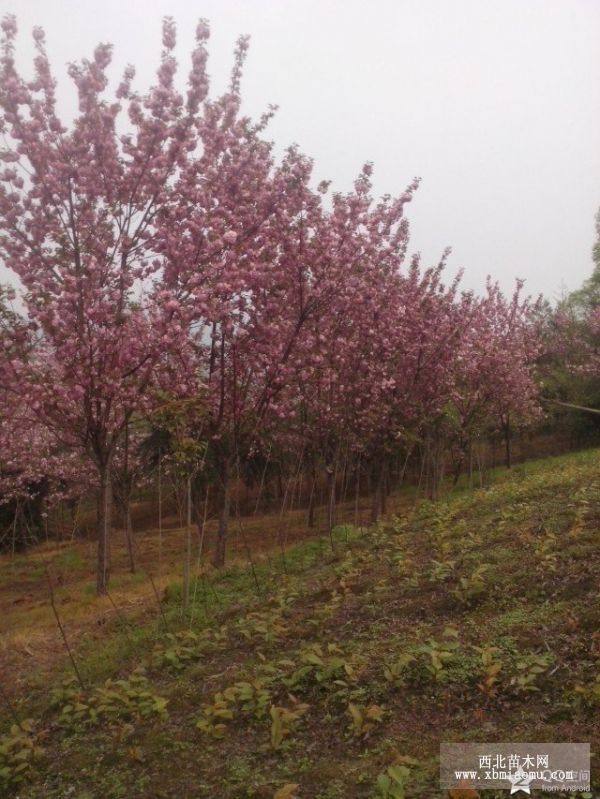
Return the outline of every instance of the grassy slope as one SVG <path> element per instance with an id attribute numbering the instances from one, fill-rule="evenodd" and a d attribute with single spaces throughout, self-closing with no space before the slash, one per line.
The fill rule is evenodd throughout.
<path id="1" fill-rule="evenodd" d="M 376 777 L 394 762 L 408 765 L 407 797 L 438 797 L 436 758 L 440 740 L 591 741 L 593 751 L 598 751 L 600 684 L 594 701 L 593 684 L 599 677 L 600 452 L 589 452 L 520 465 L 509 474 L 497 472 L 489 489 L 456 492 L 443 502 L 422 504 L 413 514 L 375 529 L 337 529 L 334 554 L 326 541 L 299 545 L 286 553 L 286 575 L 279 555 L 257 567 L 259 598 L 251 572 L 238 567 L 197 591 L 190 639 L 168 639 L 155 620 L 133 628 L 116 626 L 105 651 L 80 651 L 81 668 L 88 684 L 113 676 L 127 677 L 141 663 L 146 664 L 150 696 L 139 700 L 150 713 L 156 696 L 168 699 L 168 716 L 116 718 L 89 724 L 89 710 L 67 728 L 57 722 L 59 711 L 47 708 L 47 696 L 34 695 L 20 710 L 35 718 L 45 752 L 19 797 L 137 797 L 219 797 L 272 797 L 283 785 L 295 782 L 300 799 L 329 799 L 377 796 Z M 303 712 L 274 749 L 270 705 Z M 455 637 L 443 635 L 448 625 L 457 629 L 459 644 L 436 677 L 436 655 L 421 648 L 431 638 L 438 653 Z M 172 632 L 181 627 L 178 599 L 174 594 L 164 609 Z M 486 657 L 502 667 L 486 688 L 484 657 L 475 647 L 495 647 Z M 109 715 L 123 694 L 132 707 L 139 702 L 133 688 L 117 688 L 117 699 L 103 697 Z M 216 703 L 214 695 L 244 681 L 259 681 L 253 687 L 230 691 Z M 371 706 L 384 709 L 381 720 L 359 721 Z M 353 732 L 348 704 L 354 705 L 357 722 Z M 210 718 L 223 707 L 232 718 Z M 89 704 L 90 689 L 76 698 Z M 195 724 L 205 718 L 205 731 Z"/>
<path id="2" fill-rule="evenodd" d="M 87 641 L 97 648 L 106 646 L 105 632 L 115 614 L 115 606 L 129 619 L 141 625 L 156 609 L 155 597 L 147 576 L 149 569 L 159 593 L 181 580 L 183 559 L 186 548 L 186 529 L 181 527 L 177 516 L 163 516 L 161 534 L 156 525 L 156 502 L 144 501 L 134 508 L 137 523 L 135 529 L 136 573 L 130 574 L 123 531 L 115 529 L 111 551 L 112 567 L 110 597 L 99 600 L 95 593 L 96 542 L 91 538 L 75 538 L 62 522 L 62 540 L 51 539 L 21 553 L 0 553 L 0 675 L 4 675 L 10 695 L 18 695 L 30 691 L 34 670 L 38 681 L 44 684 L 66 656 L 50 604 L 46 568 L 51 575 L 57 603 L 71 642 L 77 648 Z M 324 504 L 315 508 L 315 527 L 309 530 L 306 525 L 306 509 L 297 507 L 284 512 L 260 510 L 252 502 L 252 513 L 238 516 L 234 503 L 227 561 L 231 564 L 246 564 L 248 548 L 260 559 L 272 550 L 314 537 L 325 529 L 327 512 Z M 204 539 L 205 562 L 209 560 L 217 527 L 217 519 L 208 515 Z M 353 521 L 358 517 L 354 498 L 337 505 L 336 513 L 340 522 Z M 360 497 L 358 520 L 370 518 L 370 498 Z M 411 503 L 410 494 L 406 489 L 393 497 L 394 508 Z M 80 514 L 80 524 L 85 528 L 89 522 L 87 512 Z M 61 529 L 60 515 L 53 523 Z"/>

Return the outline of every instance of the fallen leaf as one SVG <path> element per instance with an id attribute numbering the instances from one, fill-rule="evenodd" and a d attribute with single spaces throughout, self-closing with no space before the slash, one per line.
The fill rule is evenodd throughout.
<path id="1" fill-rule="evenodd" d="M 273 799 L 292 799 L 296 796 L 296 792 L 300 785 L 291 783 L 287 783 L 275 792 Z"/>

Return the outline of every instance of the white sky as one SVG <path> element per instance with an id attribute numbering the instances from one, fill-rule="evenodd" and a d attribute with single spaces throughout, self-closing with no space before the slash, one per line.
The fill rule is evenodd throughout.
<path id="1" fill-rule="evenodd" d="M 0 0 L 0 11 L 17 13 L 20 30 L 18 63 L 29 70 L 32 51 L 29 32 L 34 23 L 46 28 L 48 52 L 60 84 L 59 94 L 67 116 L 76 107 L 64 68 L 67 62 L 89 55 L 98 40 L 114 43 L 115 80 L 128 61 L 137 67 L 136 87 L 144 88 L 153 74 L 160 49 L 160 19 L 167 12 L 176 19 L 180 31 L 178 54 L 185 69 L 199 15 L 211 21 L 210 70 L 215 90 L 225 87 L 237 34 L 250 33 L 252 42 L 243 85 L 245 110 L 255 116 L 271 102 L 281 106 L 269 132 L 280 150 L 294 141 L 316 161 L 315 177 L 332 179 L 334 188 L 348 190 L 363 161 L 374 160 L 376 193 L 400 193 L 415 174 L 424 181 L 408 211 L 412 226 L 411 251 L 420 250 L 426 263 L 435 262 L 446 245 L 452 246 L 451 269 L 464 268 L 466 287 L 480 289 L 489 272 L 508 290 L 516 276 L 526 279 L 528 290 L 556 298 L 563 287 L 576 288 L 590 272 L 595 213 L 600 205 L 600 0 L 196 0 Z"/>

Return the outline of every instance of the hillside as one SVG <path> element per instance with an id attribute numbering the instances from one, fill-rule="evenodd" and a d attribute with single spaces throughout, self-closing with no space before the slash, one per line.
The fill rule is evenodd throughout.
<path id="1" fill-rule="evenodd" d="M 600 450 L 526 463 L 492 475 L 490 485 L 478 490 L 457 489 L 437 503 L 424 502 L 374 528 L 337 527 L 333 538 L 294 544 L 257 561 L 253 570 L 241 565 L 197 581 L 190 615 L 183 621 L 178 585 L 170 584 L 158 614 L 156 606 L 136 615 L 116 614 L 105 630 L 102 649 L 83 637 L 74 652 L 85 690 L 62 665 L 29 680 L 28 694 L 11 700 L 18 718 L 33 720 L 13 730 L 7 704 L 2 710 L 5 736 L 0 749 L 0 786 L 22 799 L 171 798 L 175 797 L 341 799 L 345 797 L 439 797 L 437 756 L 440 741 L 590 741 L 595 752 L 600 741 L 600 527 Z"/>

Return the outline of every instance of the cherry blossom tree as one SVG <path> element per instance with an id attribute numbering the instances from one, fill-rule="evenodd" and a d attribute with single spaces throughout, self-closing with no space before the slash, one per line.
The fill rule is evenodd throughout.
<path id="1" fill-rule="evenodd" d="M 534 374 L 535 361 L 540 352 L 540 339 L 535 326 L 537 304 L 522 295 L 522 283 L 518 281 L 510 301 L 505 298 L 498 285 L 488 280 L 485 295 L 475 301 L 475 311 L 472 322 L 464 332 L 456 365 L 456 377 L 453 398 L 453 415 L 460 454 L 458 466 L 475 436 L 499 428 L 504 438 L 507 468 L 511 465 L 511 438 L 512 426 L 539 418 L 538 387 Z"/>
<path id="2" fill-rule="evenodd" d="M 111 46 L 99 44 L 92 57 L 68 68 L 79 99 L 79 112 L 69 125 L 60 119 L 42 30 L 35 28 L 34 78 L 26 81 L 15 67 L 16 21 L 11 15 L 3 19 L 0 58 L 0 160 L 0 256 L 18 284 L 22 315 L 10 310 L 0 295 L 0 491 L 14 496 L 43 479 L 55 496 L 89 478 L 97 495 L 98 593 L 106 592 L 109 581 L 113 494 L 123 515 L 133 569 L 129 505 L 139 470 L 138 441 L 148 429 L 172 442 L 173 469 L 190 502 L 214 482 L 219 519 L 214 565 L 224 564 L 233 489 L 253 462 L 268 463 L 273 448 L 294 473 L 307 471 L 314 487 L 319 468 L 325 472 L 329 529 L 333 526 L 339 476 L 353 461 L 357 486 L 362 468 L 368 468 L 373 492 L 373 521 L 382 513 L 392 459 L 402 455 L 405 464 L 418 448 L 436 487 L 445 451 L 457 449 L 459 469 L 473 438 L 501 427 L 509 450 L 513 424 L 533 420 L 538 412 L 535 362 L 539 353 L 535 303 L 522 297 L 520 284 L 508 300 L 491 281 L 482 297 L 460 290 L 460 278 L 446 279 L 446 255 L 432 268 L 423 267 L 418 256 L 407 259 L 409 229 L 404 210 L 419 184 L 416 180 L 398 197 L 372 198 L 372 165 L 365 164 L 351 191 L 328 196 L 328 183 L 313 187 L 312 164 L 294 145 L 278 161 L 266 132 L 274 107 L 253 121 L 241 112 L 241 79 L 249 39 L 238 40 L 229 85 L 223 95 L 211 99 L 206 69 L 208 24 L 199 22 L 185 92 L 178 90 L 174 22 L 163 20 L 163 47 L 155 83 L 143 95 L 133 89 L 134 68 L 128 67 L 114 95 L 108 86 Z"/>
<path id="3" fill-rule="evenodd" d="M 220 505 L 219 533 L 214 558 L 215 565 L 223 565 L 231 503 L 230 492 L 232 479 L 256 443 L 267 409 L 275 409 L 275 399 L 284 385 L 291 356 L 305 322 L 318 306 L 322 280 L 311 254 L 318 238 L 315 232 L 323 223 L 319 196 L 309 189 L 312 163 L 292 146 L 278 166 L 273 162 L 272 145 L 261 137 L 273 110 L 265 114 L 257 124 L 240 115 L 240 79 L 248 40 L 239 40 L 229 91 L 215 102 L 206 102 L 204 118 L 197 120 L 196 132 L 201 145 L 189 160 L 176 183 L 176 200 L 157 217 L 158 249 L 164 260 L 161 294 L 175 310 L 193 345 L 197 391 L 205 399 L 206 417 L 198 432 L 209 442 L 205 467 L 216 476 Z"/>
<path id="4" fill-rule="evenodd" d="M 92 57 L 68 68 L 79 96 L 79 114 L 69 127 L 57 116 L 55 84 L 45 51 L 43 32 L 36 27 L 33 33 L 37 52 L 34 79 L 28 82 L 18 74 L 13 60 L 17 23 L 10 15 L 2 21 L 3 38 L 0 65 L 0 129 L 7 143 L 0 155 L 6 166 L 0 175 L 0 253 L 7 267 L 21 280 L 23 301 L 35 346 L 27 359 L 11 359 L 10 377 L 27 406 L 64 450 L 75 450 L 95 464 L 98 486 L 98 593 L 105 593 L 109 577 L 111 510 L 110 470 L 114 452 L 133 413 L 151 403 L 153 383 L 169 349 L 182 352 L 182 332 L 168 298 L 148 284 L 161 266 L 154 247 L 155 218 L 173 198 L 173 184 L 196 141 L 194 122 L 206 93 L 206 23 L 199 23 L 186 98 L 174 88 L 175 25 L 168 18 L 163 24 L 163 51 L 155 85 L 143 97 L 132 90 L 133 68 L 128 68 L 113 100 L 106 98 L 111 47 L 99 44 Z M 125 106 L 127 113 L 126 132 L 117 130 Z"/>
<path id="5" fill-rule="evenodd" d="M 324 232 L 321 237 L 322 259 L 336 279 L 324 303 L 307 325 L 294 361 L 294 379 L 285 398 L 286 416 L 296 418 L 301 426 L 300 437 L 306 442 L 307 458 L 314 473 L 316 459 L 323 463 L 328 483 L 328 527 L 332 528 L 337 474 L 340 468 L 341 455 L 349 446 L 354 451 L 363 448 L 371 435 L 379 396 L 386 376 L 381 372 L 386 358 L 391 327 L 395 324 L 393 295 L 397 289 L 398 272 L 404 260 L 408 237 L 404 208 L 418 185 L 415 181 L 400 198 L 385 197 L 376 204 L 370 196 L 372 165 L 366 164 L 355 184 L 354 191 L 346 195 L 335 194 Z"/>

